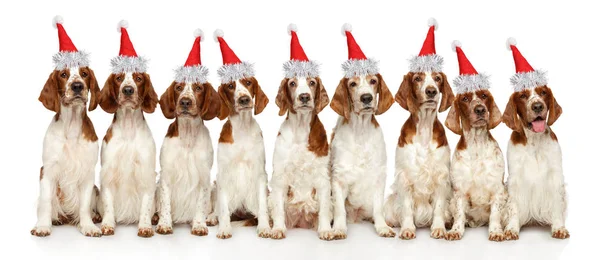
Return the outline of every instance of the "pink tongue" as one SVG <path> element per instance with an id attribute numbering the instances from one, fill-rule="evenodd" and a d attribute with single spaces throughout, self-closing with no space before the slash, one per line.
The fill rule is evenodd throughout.
<path id="1" fill-rule="evenodd" d="M 545 121 L 541 120 L 537 121 L 532 122 L 532 130 L 537 133 L 543 132 L 545 129 Z"/>

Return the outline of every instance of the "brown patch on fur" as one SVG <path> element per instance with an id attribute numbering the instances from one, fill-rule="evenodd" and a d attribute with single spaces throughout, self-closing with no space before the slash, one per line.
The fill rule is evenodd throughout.
<path id="1" fill-rule="evenodd" d="M 558 141 L 557 137 L 553 131 L 550 131 L 550 136 L 552 140 L 557 141 Z"/>
<path id="2" fill-rule="evenodd" d="M 527 142 L 527 138 L 525 134 L 518 131 L 513 131 L 511 135 L 511 140 L 512 144 L 516 145 L 517 144 L 525 145 Z"/>
<path id="3" fill-rule="evenodd" d="M 371 117 L 371 122 L 374 126 L 376 128 L 380 127 L 379 126 L 379 124 L 374 115 Z"/>
<path id="4" fill-rule="evenodd" d="M 348 81 L 347 77 L 340 80 L 330 104 L 330 106 L 336 113 L 345 118 L 344 123 L 347 123 L 350 117 L 351 110 L 350 107 L 351 102 L 347 87 Z"/>
<path id="5" fill-rule="evenodd" d="M 444 128 L 441 122 L 436 118 L 436 119 L 433 126 L 433 138 L 438 144 L 437 148 L 448 145 L 448 141 L 447 141 Z"/>
<path id="6" fill-rule="evenodd" d="M 84 139 L 85 139 L 92 142 L 96 142 L 98 139 L 93 125 L 91 120 L 90 119 L 87 115 L 85 111 L 83 113 L 82 128 L 82 132 Z"/>
<path id="7" fill-rule="evenodd" d="M 277 136 L 280 136 L 281 134 L 281 132 L 278 132 Z"/>
<path id="8" fill-rule="evenodd" d="M 151 224 L 153 225 L 157 225 L 160 219 L 159 215 L 157 214 L 159 213 L 154 213 L 153 217 L 151 219 Z"/>
<path id="9" fill-rule="evenodd" d="M 331 142 L 333 142 L 335 136 L 335 132 L 332 132 L 331 137 Z"/>
<path id="10" fill-rule="evenodd" d="M 223 125 L 222 130 L 219 139 L 219 143 L 228 143 L 232 144 L 234 141 L 232 133 L 232 126 L 230 121 L 229 120 Z"/>
<path id="11" fill-rule="evenodd" d="M 177 119 L 172 123 L 170 124 L 167 132 L 166 137 L 173 138 L 173 137 L 177 137 L 179 136 L 178 127 L 178 119 Z"/>
<path id="12" fill-rule="evenodd" d="M 461 150 L 465 150 L 467 147 L 466 138 L 465 140 L 464 136 L 461 136 L 457 144 L 456 149 L 456 150 L 460 151 Z"/>
<path id="13" fill-rule="evenodd" d="M 310 131 L 308 139 L 308 150 L 314 153 L 318 157 L 320 157 L 328 155 L 329 147 L 327 141 L 327 135 L 323 125 L 320 121 L 316 113 L 313 117 L 311 124 Z"/>
<path id="14" fill-rule="evenodd" d="M 562 108 L 557 102 L 550 88 L 546 86 L 541 86 L 543 87 L 539 87 L 535 88 L 536 93 L 544 100 L 544 102 L 548 109 L 548 117 L 547 122 L 548 126 L 549 126 L 553 125 L 555 121 L 559 118 L 562 113 Z"/>
<path id="15" fill-rule="evenodd" d="M 401 129 L 401 133 L 398 141 L 398 145 L 399 147 L 403 147 L 407 144 L 412 144 L 413 137 L 416 135 L 416 117 L 411 114 L 407 120 L 405 122 Z"/>
<path id="16" fill-rule="evenodd" d="M 113 135 L 112 130 L 112 126 L 108 128 L 106 133 L 103 139 L 103 140 L 105 143 L 109 143 L 109 142 L 112 138 Z"/>
<path id="17" fill-rule="evenodd" d="M 376 93 L 378 93 L 378 104 L 377 109 L 374 115 L 378 115 L 382 114 L 388 110 L 394 102 L 394 99 L 387 85 L 380 74 L 379 73 L 375 75 L 378 79 L 378 84 L 376 88 Z"/>
<path id="18" fill-rule="evenodd" d="M 43 165 L 40 169 L 40 170 L 39 180 L 42 180 L 44 175 L 43 172 L 43 167 L 44 169 Z"/>

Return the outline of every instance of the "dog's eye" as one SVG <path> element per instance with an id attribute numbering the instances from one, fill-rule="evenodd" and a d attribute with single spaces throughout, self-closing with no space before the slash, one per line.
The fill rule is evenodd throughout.
<path id="1" fill-rule="evenodd" d="M 487 99 L 487 95 L 486 94 L 482 94 L 481 97 L 481 99 Z"/>
<path id="2" fill-rule="evenodd" d="M 310 82 L 310 86 L 315 86 L 316 84 L 316 82 L 311 80 Z"/>
<path id="3" fill-rule="evenodd" d="M 195 89 L 195 91 L 200 92 L 202 89 L 202 87 L 200 86 L 196 86 Z"/>
<path id="4" fill-rule="evenodd" d="M 375 85 L 377 82 L 377 80 L 373 79 L 370 81 L 370 84 Z"/>
<path id="5" fill-rule="evenodd" d="M 253 83 L 250 81 L 246 81 L 246 85 L 249 86 Z"/>
<path id="6" fill-rule="evenodd" d="M 290 86 L 293 87 L 297 86 L 296 85 L 296 83 L 294 82 L 290 82 Z"/>
<path id="7" fill-rule="evenodd" d="M 88 76 L 89 75 L 85 72 L 82 72 L 82 77 L 84 77 L 84 78 Z"/>
<path id="8" fill-rule="evenodd" d="M 122 78 L 119 76 L 115 79 L 120 82 L 121 80 L 122 82 Z"/>
<path id="9" fill-rule="evenodd" d="M 350 85 L 351 87 L 355 87 L 357 84 L 355 82 L 351 82 Z"/>
<path id="10" fill-rule="evenodd" d="M 545 96 L 547 94 L 545 90 L 542 90 L 540 94 L 540 96 Z"/>
<path id="11" fill-rule="evenodd" d="M 138 76 L 137 78 L 136 76 L 136 81 L 139 82 L 143 81 L 142 80 L 142 78 Z"/>
<path id="12" fill-rule="evenodd" d="M 421 82 L 422 81 L 421 77 L 417 77 L 413 80 L 416 82 Z"/>
<path id="13" fill-rule="evenodd" d="M 182 91 L 183 90 L 183 86 L 179 85 L 177 86 L 176 87 L 177 92 L 178 91 Z"/>
<path id="14" fill-rule="evenodd" d="M 233 84 L 229 84 L 228 87 L 231 91 L 232 90 L 234 89 L 234 85 Z"/>
<path id="15" fill-rule="evenodd" d="M 435 79 L 436 82 L 440 82 L 441 81 L 441 77 L 440 76 L 436 76 Z"/>
<path id="16" fill-rule="evenodd" d="M 462 101 L 464 102 L 468 102 L 469 100 L 470 99 L 466 96 L 464 97 L 463 97 Z"/>
<path id="17" fill-rule="evenodd" d="M 527 97 L 527 95 L 525 94 L 521 94 L 520 97 L 522 99 L 526 99 Z"/>
<path id="18" fill-rule="evenodd" d="M 67 76 L 68 75 L 64 72 L 62 73 L 61 73 L 60 77 L 62 78 L 66 78 Z"/>

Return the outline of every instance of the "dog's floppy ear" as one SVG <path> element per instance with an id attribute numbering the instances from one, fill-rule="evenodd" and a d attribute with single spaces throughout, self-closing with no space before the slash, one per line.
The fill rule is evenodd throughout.
<path id="1" fill-rule="evenodd" d="M 205 89 L 204 97 L 203 106 L 201 110 L 201 118 L 204 120 L 210 120 L 217 116 L 220 110 L 221 106 L 221 100 L 218 93 L 214 89 L 210 83 L 204 83 L 203 85 Z"/>
<path id="2" fill-rule="evenodd" d="M 392 94 L 387 86 L 387 85 L 380 74 L 377 74 L 378 82 L 379 82 L 377 90 L 378 94 L 378 103 L 377 110 L 375 114 L 378 115 L 382 114 L 388 110 L 394 102 L 394 97 L 393 99 Z"/>
<path id="3" fill-rule="evenodd" d="M 143 102 L 141 106 L 142 110 L 147 113 L 152 113 L 154 112 L 158 102 L 158 97 L 155 91 L 151 82 L 150 77 L 147 73 L 143 73 L 144 79 L 144 89 Z"/>
<path id="4" fill-rule="evenodd" d="M 518 132 L 523 133 L 523 129 L 522 125 L 519 121 L 519 118 L 516 105 L 514 101 L 516 93 L 513 93 L 510 97 L 503 115 L 502 117 L 502 121 L 510 128 L 514 131 Z"/>
<path id="5" fill-rule="evenodd" d="M 114 113 L 117 111 L 118 107 L 116 90 L 115 89 L 119 87 L 115 85 L 114 78 L 116 74 L 111 74 L 107 79 L 100 93 L 99 104 L 104 111 L 108 113 Z"/>
<path id="6" fill-rule="evenodd" d="M 550 88 L 547 88 L 548 93 L 546 94 L 551 96 L 550 97 L 550 101 L 548 105 L 549 114 L 547 123 L 549 127 L 550 126 L 559 118 L 562 113 L 562 108 L 557 102 Z"/>
<path id="7" fill-rule="evenodd" d="M 176 82 L 174 80 L 172 83 L 161 96 L 159 102 L 161 110 L 163 114 L 167 119 L 171 119 L 175 118 L 175 113 L 176 107 L 175 103 L 174 90 Z"/>
<path id="8" fill-rule="evenodd" d="M 57 70 L 54 70 L 49 76 L 42 90 L 38 99 L 47 109 L 56 112 L 60 112 L 60 98 L 58 94 L 58 81 L 56 80 L 56 76 L 58 72 Z"/>
<path id="9" fill-rule="evenodd" d="M 340 80 L 340 81 L 337 87 L 332 100 L 330 106 L 333 110 L 341 116 L 343 116 L 346 120 L 350 120 L 350 107 L 349 96 L 348 91 L 346 86 L 348 79 L 344 78 Z"/>
<path id="10" fill-rule="evenodd" d="M 223 120 L 229 116 L 230 110 L 232 105 L 229 100 L 225 91 L 226 84 L 221 84 L 218 89 L 218 94 L 221 101 L 219 112 L 217 116 L 220 120 Z"/>
<path id="11" fill-rule="evenodd" d="M 254 98 L 255 102 L 254 115 L 257 115 L 261 113 L 269 102 L 268 98 L 262 90 L 257 80 L 253 77 L 249 79 L 253 82 L 252 87 L 253 85 L 253 90 Z"/>
<path id="12" fill-rule="evenodd" d="M 315 92 L 315 111 L 317 114 L 321 112 L 329 103 L 329 98 L 324 86 L 320 78 L 321 77 L 316 77 L 317 85 Z"/>
<path id="13" fill-rule="evenodd" d="M 442 99 L 440 105 L 439 110 L 438 110 L 440 113 L 446 111 L 452 104 L 455 98 L 451 87 L 447 80 L 447 76 L 443 73 L 439 73 L 442 75 L 443 82 L 442 80 L 442 87 L 441 85 L 440 90 L 442 93 Z"/>
<path id="14" fill-rule="evenodd" d="M 495 101 L 492 100 L 491 104 L 490 113 L 488 124 L 488 129 L 493 129 L 499 125 L 502 121 L 502 114 L 499 109 L 499 108 L 495 102 Z"/>
<path id="15" fill-rule="evenodd" d="M 94 73 L 92 69 L 88 68 L 89 72 L 89 91 L 91 95 L 90 102 L 88 110 L 92 111 L 96 109 L 98 105 L 100 97 L 100 88 Z"/>
<path id="16" fill-rule="evenodd" d="M 395 101 L 398 102 L 401 107 L 408 111 L 412 113 L 418 111 L 418 105 L 413 91 L 412 80 L 414 73 L 410 72 L 405 75 L 401 84 L 395 96 Z"/>
<path id="17" fill-rule="evenodd" d="M 285 78 L 281 81 L 278 91 L 275 102 L 276 104 L 279 108 L 279 116 L 281 116 L 285 114 L 290 108 L 291 110 L 290 96 L 287 89 L 287 84 L 288 80 L 289 79 Z"/>
<path id="18" fill-rule="evenodd" d="M 461 117 L 458 111 L 458 109 L 459 103 L 458 105 L 456 101 L 453 103 L 447 116 L 445 122 L 446 127 L 453 132 L 458 135 L 461 135 L 462 133 L 461 121 Z"/>

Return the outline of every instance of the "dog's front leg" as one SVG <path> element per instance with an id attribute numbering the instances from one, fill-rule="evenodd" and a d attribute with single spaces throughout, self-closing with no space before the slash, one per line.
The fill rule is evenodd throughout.
<path id="1" fill-rule="evenodd" d="M 273 173 L 272 181 L 272 190 L 269 196 L 269 202 L 271 206 L 271 216 L 273 220 L 273 228 L 271 234 L 271 239 L 281 239 L 285 238 L 286 229 L 285 218 L 284 191 L 284 187 L 287 188 L 288 186 L 284 184 L 280 178 L 277 177 L 281 175 Z"/>
<path id="2" fill-rule="evenodd" d="M 206 209 L 209 207 L 210 199 L 209 187 L 205 187 L 204 185 L 201 185 L 198 196 L 197 201 L 197 205 L 196 212 L 194 218 L 192 222 L 192 227 L 191 234 L 199 236 L 204 236 L 208 235 L 208 228 L 206 222 Z M 207 179 L 205 183 L 209 183 Z M 208 184 L 205 186 L 209 186 Z"/>
<path id="3" fill-rule="evenodd" d="M 347 223 L 346 216 L 345 201 L 347 197 L 348 191 L 348 187 L 339 181 L 335 180 L 332 183 L 332 190 L 334 205 L 334 225 L 333 227 L 335 235 L 335 239 L 345 239 L 347 236 Z"/>
<path id="4" fill-rule="evenodd" d="M 218 205 L 217 209 L 219 210 L 218 215 L 218 219 L 219 225 L 218 227 L 217 238 L 223 239 L 227 239 L 232 237 L 231 218 L 230 220 L 231 214 L 229 208 L 229 197 L 227 193 L 222 189 L 220 185 L 218 185 L 218 191 L 217 200 Z"/>
<path id="5" fill-rule="evenodd" d="M 551 226 L 552 238 L 565 239 L 570 237 L 569 231 L 565 228 L 565 221 L 566 203 L 565 190 L 564 186 L 561 181 L 560 185 L 557 189 L 553 194 L 551 198 L 553 202 L 551 212 Z M 563 176 L 561 171 L 559 176 Z"/>
<path id="6" fill-rule="evenodd" d="M 380 176 L 381 180 L 380 181 L 381 185 L 378 184 L 378 186 L 374 192 L 373 201 L 373 215 L 374 225 L 375 229 L 379 236 L 384 237 L 395 237 L 395 233 L 391 227 L 386 224 L 383 212 L 384 199 L 385 183 L 385 170 Z"/>
<path id="7" fill-rule="evenodd" d="M 451 205 L 454 222 L 452 227 L 450 231 L 446 235 L 446 240 L 459 240 L 463 237 L 465 229 L 465 225 L 466 217 L 465 215 L 467 202 L 467 198 L 463 192 L 459 191 L 455 191 L 453 197 L 451 201 Z"/>
<path id="8" fill-rule="evenodd" d="M 259 237 L 265 238 L 269 238 L 271 232 L 269 223 L 269 219 L 267 199 L 267 190 L 268 192 L 267 183 L 267 174 L 262 170 L 264 172 L 261 176 L 258 182 L 258 220 L 257 233 Z"/>
<path id="9" fill-rule="evenodd" d="M 159 216 L 159 220 L 155 231 L 159 234 L 173 234 L 171 211 L 171 191 L 165 179 L 160 180 L 157 194 L 158 198 L 158 202 L 160 206 Z M 161 179 L 167 175 L 163 172 Z"/>
<path id="10" fill-rule="evenodd" d="M 155 190 L 149 190 L 144 192 L 142 196 L 141 208 L 140 213 L 138 227 L 138 236 L 143 237 L 152 237 L 154 233 L 151 224 L 151 219 L 153 215 L 154 202 L 154 198 Z"/>
<path id="11" fill-rule="evenodd" d="M 116 221 L 114 213 L 114 203 L 113 192 L 112 188 L 106 184 L 102 185 L 101 192 L 102 202 L 104 207 L 103 218 L 101 226 L 101 230 L 103 235 L 114 235 L 115 229 Z"/>
<path id="12" fill-rule="evenodd" d="M 57 193 L 54 185 L 55 181 L 49 178 L 55 174 L 50 174 L 50 167 L 43 167 L 41 170 L 43 176 L 40 180 L 40 192 L 38 200 L 37 217 L 37 222 L 35 226 L 31 231 L 32 235 L 43 237 L 51 234 L 52 216 L 52 196 Z"/>
<path id="13" fill-rule="evenodd" d="M 447 208 L 448 196 L 450 192 L 450 185 L 446 173 L 446 177 L 439 177 L 445 180 L 439 181 L 433 196 L 433 218 L 431 228 L 431 232 L 430 236 L 436 239 L 445 238 L 446 233 L 445 224 L 445 216 Z"/>
<path id="14" fill-rule="evenodd" d="M 86 179 L 80 188 L 79 193 L 80 197 L 79 220 L 78 228 L 81 233 L 86 236 L 97 237 L 101 237 L 102 233 L 100 229 L 94 225 L 91 215 L 91 208 L 92 196 L 95 196 L 94 191 L 94 171 L 92 168 L 88 179 Z"/>
<path id="15" fill-rule="evenodd" d="M 505 240 L 504 233 L 502 229 L 502 218 L 501 213 L 502 215 L 502 210 L 506 202 L 506 194 L 503 186 L 501 186 L 499 191 L 492 197 L 490 212 L 489 225 L 489 240 L 494 241 L 500 242 Z"/>
<path id="16" fill-rule="evenodd" d="M 325 240 L 332 240 L 336 238 L 335 233 L 331 227 L 332 213 L 332 204 L 331 202 L 332 198 L 331 193 L 331 189 L 328 180 L 327 185 L 320 186 L 317 191 L 319 200 L 319 204 L 318 233 L 320 239 Z"/>
<path id="17" fill-rule="evenodd" d="M 414 221 L 414 200 L 412 192 L 406 174 L 408 173 L 400 171 L 395 175 L 400 177 L 399 183 L 398 194 L 400 205 L 400 233 L 399 238 L 402 239 L 407 240 L 416 238 L 416 227 Z"/>
<path id="18" fill-rule="evenodd" d="M 519 233 L 521 225 L 519 218 L 519 210 L 517 204 L 514 200 L 512 193 L 509 193 L 508 198 L 506 205 L 504 218 L 506 219 L 506 226 L 504 231 L 504 235 L 506 240 L 519 240 Z"/>

